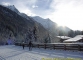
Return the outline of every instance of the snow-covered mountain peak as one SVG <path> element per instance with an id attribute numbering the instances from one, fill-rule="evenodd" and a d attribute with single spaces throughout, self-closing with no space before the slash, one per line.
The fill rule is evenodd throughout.
<path id="1" fill-rule="evenodd" d="M 53 22 L 48 18 L 44 19 L 44 18 L 37 16 L 34 17 L 32 17 L 34 20 L 43 25 L 43 27 L 48 28 L 48 27 L 51 28 L 57 24 Z"/>
<path id="2" fill-rule="evenodd" d="M 18 9 L 15 9 L 17 8 L 13 5 L 1 5 L 5 7 L 6 7 L 19 14 L 20 12 L 19 13 Z"/>
<path id="3" fill-rule="evenodd" d="M 51 19 L 47 18 L 45 19 L 49 20 Z"/>
<path id="4" fill-rule="evenodd" d="M 19 12 L 14 5 L 10 5 L 6 6 L 6 7 L 17 13 L 19 13 Z"/>

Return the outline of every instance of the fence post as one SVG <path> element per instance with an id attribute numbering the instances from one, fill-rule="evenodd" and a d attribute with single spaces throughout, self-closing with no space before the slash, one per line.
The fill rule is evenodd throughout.
<path id="1" fill-rule="evenodd" d="M 39 49 L 39 45 L 38 43 L 38 47 Z"/>
<path id="2" fill-rule="evenodd" d="M 80 45 L 78 45 L 78 51 L 82 50 L 81 49 Z"/>
<path id="3" fill-rule="evenodd" d="M 46 48 L 46 44 L 44 44 L 45 50 Z"/>
<path id="4" fill-rule="evenodd" d="M 21 46 L 24 44 L 20 43 L 20 47 Z"/>
<path id="5" fill-rule="evenodd" d="M 54 50 L 55 48 L 55 43 L 53 46 Z"/>
<path id="6" fill-rule="evenodd" d="M 64 50 L 66 50 L 66 45 L 64 45 Z"/>

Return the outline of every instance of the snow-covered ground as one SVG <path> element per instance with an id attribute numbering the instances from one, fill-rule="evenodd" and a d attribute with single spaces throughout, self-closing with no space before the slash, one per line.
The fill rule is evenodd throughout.
<path id="1" fill-rule="evenodd" d="M 41 49 L 37 48 L 33 48 L 32 51 L 29 51 L 28 47 L 25 47 L 24 51 L 21 46 L 10 45 L 6 45 L 4 46 L 0 46 L 0 60 L 42 60 L 49 59 L 53 60 L 53 58 L 57 58 L 55 59 L 60 58 L 57 60 L 60 60 L 62 58 L 75 58 L 75 59 L 72 60 L 76 60 L 76 58 L 82 58 L 81 59 L 83 60 L 83 52 L 77 51 L 70 51 L 58 50 L 54 50 L 39 48 Z"/>

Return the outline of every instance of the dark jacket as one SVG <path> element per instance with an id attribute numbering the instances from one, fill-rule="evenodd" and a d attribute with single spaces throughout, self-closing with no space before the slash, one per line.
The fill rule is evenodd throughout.
<path id="1" fill-rule="evenodd" d="M 30 46 L 32 46 L 32 42 L 30 40 L 29 45 Z"/>

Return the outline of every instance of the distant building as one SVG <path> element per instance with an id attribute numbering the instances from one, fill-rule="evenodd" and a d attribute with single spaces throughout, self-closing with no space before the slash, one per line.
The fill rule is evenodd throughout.
<path id="1" fill-rule="evenodd" d="M 55 37 L 59 40 L 56 40 L 61 43 L 65 40 L 70 39 L 72 37 L 64 36 L 57 36 Z"/>
<path id="2" fill-rule="evenodd" d="M 73 38 L 71 38 L 69 39 L 64 41 L 64 42 L 69 43 L 73 43 L 82 42 L 83 44 L 83 35 L 78 35 Z"/>

